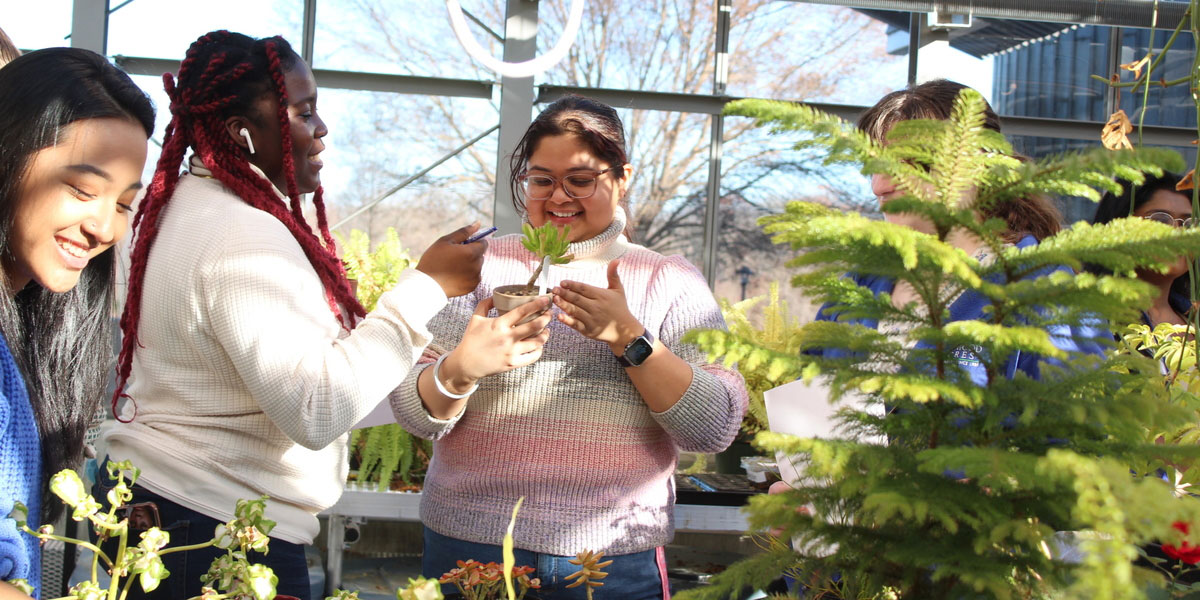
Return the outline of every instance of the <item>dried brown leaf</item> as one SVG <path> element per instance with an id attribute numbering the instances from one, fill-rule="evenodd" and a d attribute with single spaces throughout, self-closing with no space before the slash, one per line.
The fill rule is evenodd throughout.
<path id="1" fill-rule="evenodd" d="M 1150 56 L 1148 55 L 1137 61 L 1119 65 L 1119 68 L 1133 72 L 1135 78 L 1140 78 L 1142 68 L 1148 64 L 1150 60 Z"/>
<path id="2" fill-rule="evenodd" d="M 1101 133 L 1101 141 L 1104 147 L 1110 150 L 1128 149 L 1132 149 L 1132 145 L 1129 141 L 1127 135 L 1133 131 L 1133 127 L 1129 119 L 1123 110 L 1117 110 L 1108 120 L 1104 126 Z"/>
<path id="3" fill-rule="evenodd" d="M 1195 169 L 1192 169 L 1182 177 L 1175 187 L 1176 191 L 1185 191 L 1193 189 L 1195 177 Z"/>

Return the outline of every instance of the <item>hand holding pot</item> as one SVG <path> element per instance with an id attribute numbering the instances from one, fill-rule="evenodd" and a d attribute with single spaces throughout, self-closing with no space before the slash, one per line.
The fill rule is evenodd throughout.
<path id="1" fill-rule="evenodd" d="M 486 240 L 466 244 L 462 243 L 481 226 L 477 222 L 439 238 L 422 255 L 416 269 L 432 277 L 442 288 L 448 297 L 460 296 L 471 292 L 478 286 L 480 279 L 480 271 L 487 246 Z"/>
<path id="2" fill-rule="evenodd" d="M 563 311 L 557 315 L 560 321 L 589 338 L 607 343 L 615 354 L 621 354 L 629 343 L 644 332 L 645 328 L 629 310 L 624 290 L 617 272 L 618 261 L 614 260 L 608 264 L 608 287 L 602 288 L 572 281 L 564 281 L 553 290 L 555 304 Z"/>
<path id="3" fill-rule="evenodd" d="M 491 298 L 486 298 L 478 303 L 458 345 L 445 360 L 442 370 L 448 388 L 468 388 L 483 377 L 504 372 L 533 363 L 541 357 L 543 347 L 549 336 L 548 324 L 551 318 L 549 311 L 525 323 L 517 324 L 523 319 L 545 309 L 549 303 L 549 298 L 538 298 L 496 318 L 490 318 L 486 316 L 493 305 Z"/>

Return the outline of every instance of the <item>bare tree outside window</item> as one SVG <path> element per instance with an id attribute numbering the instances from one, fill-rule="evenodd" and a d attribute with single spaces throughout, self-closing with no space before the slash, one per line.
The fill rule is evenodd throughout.
<path id="1" fill-rule="evenodd" d="M 731 22 L 729 95 L 868 104 L 898 85 L 877 75 L 902 59 L 884 53 L 885 26 L 849 9 L 767 0 L 735 0 Z M 715 4 L 709 0 L 588 0 L 581 32 L 566 58 L 534 83 L 709 95 L 713 93 Z M 719 270 L 736 283 L 735 269 L 749 262 L 764 286 L 782 259 L 756 225 L 756 218 L 791 200 L 819 198 L 833 204 L 871 212 L 873 203 L 861 182 L 846 183 L 847 175 L 793 150 L 743 119 L 726 119 L 721 197 Z M 350 131 L 339 132 L 339 143 L 348 146 L 358 164 L 351 184 L 327 192 L 334 209 L 345 214 L 498 121 L 498 94 L 491 101 L 357 92 L 359 108 Z M 711 117 L 703 114 L 622 109 L 636 172 L 629 193 L 629 210 L 637 242 L 665 254 L 679 253 L 699 262 L 706 187 Z M 493 81 L 496 77 L 472 62 L 451 35 L 443 6 L 423 0 L 341 0 L 322 3 L 316 66 Z M 400 228 L 406 245 L 419 250 L 440 231 L 469 217 L 490 218 L 496 150 L 494 134 L 347 225 L 377 234 L 390 225 Z M 542 51 L 555 43 L 565 21 L 571 0 L 542 0 L 537 41 Z M 462 2 L 476 18 L 503 35 L 503 0 Z M 496 56 L 501 56 L 501 42 L 476 26 L 475 37 Z M 326 21 L 331 12 L 340 16 L 335 22 Z"/>

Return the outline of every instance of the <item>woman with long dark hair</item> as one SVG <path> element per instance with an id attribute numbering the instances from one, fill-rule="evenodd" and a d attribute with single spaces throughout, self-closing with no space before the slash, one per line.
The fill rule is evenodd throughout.
<path id="1" fill-rule="evenodd" d="M 1094 224 L 1106 223 L 1122 217 L 1133 216 L 1156 221 L 1168 225 L 1190 227 L 1195 225 L 1191 197 L 1175 189 L 1182 176 L 1166 172 L 1160 177 L 1147 176 L 1145 182 L 1140 185 L 1134 185 L 1126 181 L 1119 181 L 1124 191 L 1120 194 L 1106 193 L 1097 207 L 1093 220 Z M 1186 257 L 1181 256 L 1164 272 L 1149 270 L 1137 271 L 1138 278 L 1157 287 L 1160 292 L 1151 306 L 1143 315 L 1144 322 L 1152 327 L 1162 323 L 1185 324 L 1192 305 L 1191 281 Z"/>
<path id="2" fill-rule="evenodd" d="M 172 547 L 209 541 L 217 524 L 231 519 L 237 500 L 269 495 L 265 516 L 276 522 L 268 554 L 249 557 L 274 569 L 279 593 L 307 599 L 310 595 L 304 548 L 318 534 L 317 514 L 339 500 L 348 471 L 346 433 L 400 384 L 430 339 L 425 323 L 453 297 L 475 289 L 485 243 L 463 244 L 475 227 L 465 227 L 436 241 L 368 314 L 354 296 L 327 224 L 320 179 L 327 128 L 317 112 L 318 90 L 311 69 L 282 37 L 256 38 L 215 30 L 192 43 L 175 76 L 163 76 L 172 112 L 156 172 L 136 218 L 116 393 L 128 397 L 105 441 L 112 460 L 129 460 L 143 471 L 131 503 L 155 508 L 146 514 L 170 534 Z M 163 559 L 172 576 L 150 596 L 174 599 L 200 595 L 200 579 L 221 549 L 210 548 L 170 554 Z M 305 218 L 301 194 L 312 194 L 316 228 Z"/>
<path id="3" fill-rule="evenodd" d="M 27 53 L 0 69 L 0 282 L 0 330 L 6 342 L 0 348 L 0 517 L 0 580 L 26 579 L 37 589 L 40 577 L 38 540 L 18 532 L 8 515 L 17 500 L 28 506 L 30 523 L 51 521 L 62 508 L 58 502 L 43 503 L 51 473 L 77 466 L 82 457 L 86 429 L 98 407 L 112 362 L 110 322 L 113 302 L 114 253 L 108 250 L 123 236 L 146 159 L 147 141 L 154 126 L 154 111 L 146 95 L 102 56 L 80 49 L 54 48 Z M 0 583 L 0 598 L 18 592 Z"/>

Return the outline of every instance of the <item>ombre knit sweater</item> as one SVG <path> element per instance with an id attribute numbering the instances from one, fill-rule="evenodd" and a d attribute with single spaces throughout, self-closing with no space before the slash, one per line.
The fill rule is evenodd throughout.
<path id="1" fill-rule="evenodd" d="M 514 531 L 515 546 L 531 551 L 568 556 L 586 549 L 614 554 L 638 552 L 666 544 L 673 536 L 674 473 L 678 450 L 716 453 L 729 445 L 737 431 L 748 400 L 743 381 L 737 371 L 706 362 L 703 353 L 679 340 L 691 328 L 725 328 L 719 308 L 699 271 L 680 256 L 667 257 L 628 242 L 621 232 L 625 221 L 620 217 L 598 237 L 570 245 L 575 261 L 549 269 L 551 285 L 567 279 L 604 287 L 608 262 L 620 257 L 619 273 L 630 310 L 647 329 L 694 368 L 691 386 L 671 409 L 657 414 L 649 409 L 607 345 L 587 338 L 554 319 L 542 357 L 532 365 L 483 379 L 461 414 L 449 420 L 433 419 L 423 407 L 416 385 L 417 377 L 439 350 L 455 348 L 477 302 L 488 297 L 496 286 L 527 282 L 537 263 L 514 234 L 492 241 L 483 266 L 482 282 L 473 294 L 455 299 L 430 322 L 432 349 L 391 398 L 398 420 L 408 431 L 435 440 L 434 456 L 426 478 L 421 504 L 422 523 L 440 534 L 477 543 L 501 544 L 516 499 L 525 497 Z"/>

